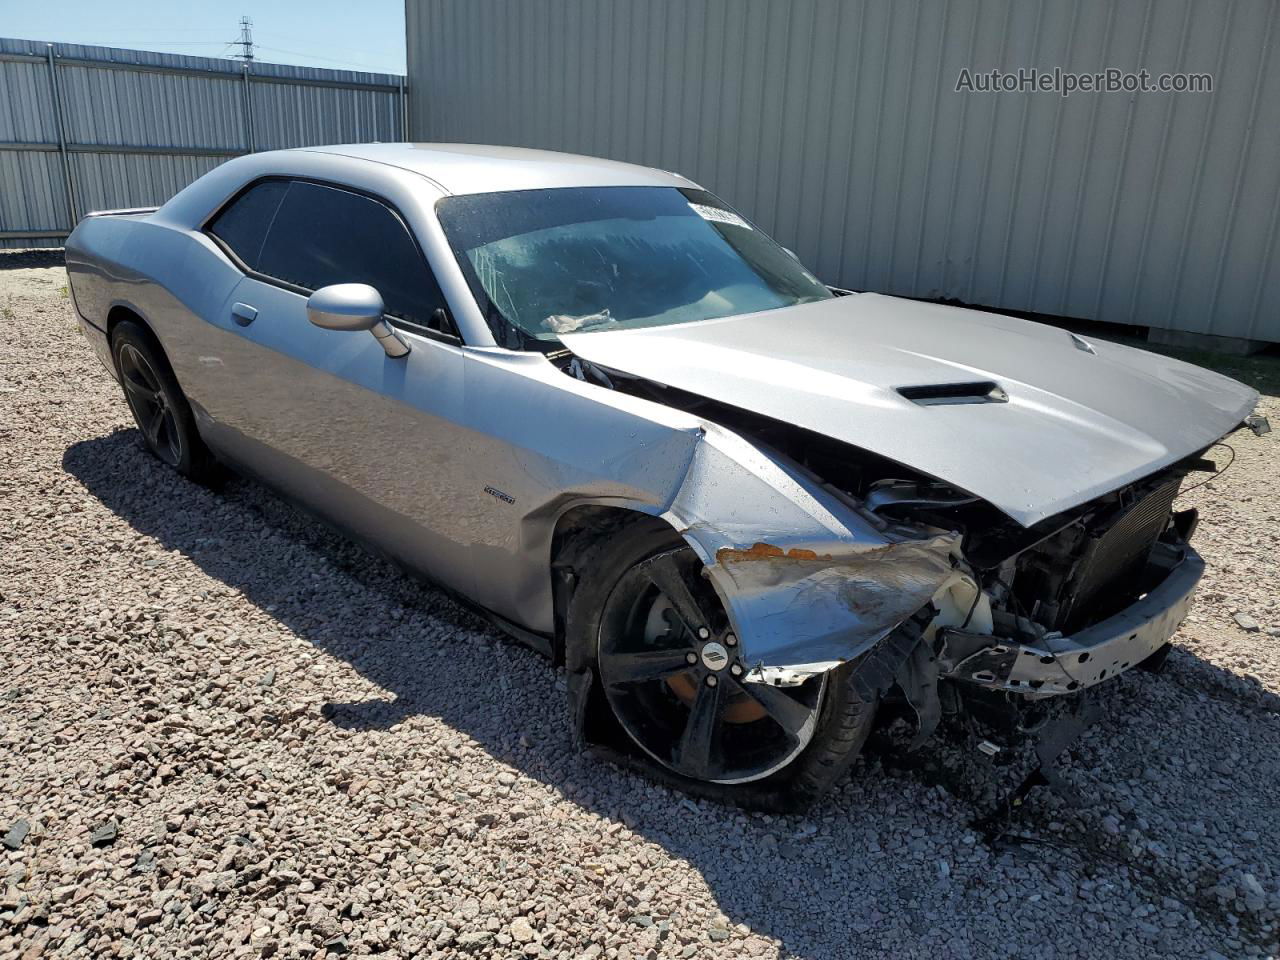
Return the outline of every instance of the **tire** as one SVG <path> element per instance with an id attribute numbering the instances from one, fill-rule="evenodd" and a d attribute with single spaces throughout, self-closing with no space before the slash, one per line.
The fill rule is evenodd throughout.
<path id="1" fill-rule="evenodd" d="M 576 565 L 578 580 L 566 617 L 566 660 L 571 669 L 591 669 L 596 708 L 607 710 L 623 735 L 617 738 L 641 756 L 649 769 L 696 792 L 749 806 L 783 809 L 803 808 L 831 788 L 849 770 L 871 731 L 877 703 L 862 700 L 851 684 L 848 664 L 795 688 L 777 688 L 743 679 L 750 667 L 739 659 L 727 617 L 692 550 L 673 530 L 637 524 L 616 532 L 585 553 Z M 709 696 L 719 708 L 709 750 L 702 750 Z M 646 607 L 657 582 L 662 595 L 688 593 L 668 606 Z M 686 621 L 699 617 L 709 636 L 696 638 Z M 708 677 L 717 678 L 708 693 Z"/>
<path id="2" fill-rule="evenodd" d="M 142 446 L 159 460 L 193 481 L 207 485 L 215 484 L 222 477 L 217 463 L 199 435 L 190 406 L 177 382 L 169 363 L 153 334 L 139 323 L 126 319 L 113 328 L 111 336 L 111 354 L 128 406 L 140 433 Z"/>

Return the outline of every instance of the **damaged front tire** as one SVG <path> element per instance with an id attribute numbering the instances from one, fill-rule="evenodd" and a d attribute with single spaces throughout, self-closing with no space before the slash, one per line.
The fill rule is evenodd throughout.
<path id="1" fill-rule="evenodd" d="M 579 719 L 586 739 L 625 751 L 649 771 L 699 794 L 756 807 L 791 809 L 804 806 L 827 790 L 852 764 L 870 731 L 876 707 L 852 686 L 848 664 L 795 686 L 773 686 L 747 679 L 751 665 L 743 656 L 721 603 L 703 576 L 697 556 L 674 531 L 635 528 L 598 545 L 578 563 L 579 581 L 569 606 L 566 628 L 566 660 L 570 671 L 590 681 L 591 693 Z"/>

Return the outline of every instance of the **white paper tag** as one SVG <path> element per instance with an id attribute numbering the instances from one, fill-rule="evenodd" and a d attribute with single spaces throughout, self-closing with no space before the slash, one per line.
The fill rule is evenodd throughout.
<path id="1" fill-rule="evenodd" d="M 751 229 L 750 225 L 737 214 L 725 209 L 690 202 L 689 206 L 700 216 L 707 221 L 723 223 L 747 229 Z"/>

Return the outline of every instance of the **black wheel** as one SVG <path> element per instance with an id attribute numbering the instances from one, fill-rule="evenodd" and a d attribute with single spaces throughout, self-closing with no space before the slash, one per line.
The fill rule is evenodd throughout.
<path id="1" fill-rule="evenodd" d="M 143 446 L 160 460 L 192 479 L 201 482 L 210 482 L 217 477 L 216 465 L 197 432 L 191 410 L 162 351 L 148 330 L 133 321 L 123 321 L 113 329 L 111 342 L 112 354 L 128 405 L 141 434 Z"/>
<path id="2" fill-rule="evenodd" d="M 820 794 L 853 762 L 870 729 L 875 707 L 858 699 L 847 682 L 847 671 L 832 671 L 791 686 L 775 686 L 749 679 L 750 670 L 714 590 L 701 575 L 701 565 L 691 549 L 671 530 L 642 530 L 618 533 L 581 564 L 582 580 L 571 602 L 567 638 L 591 653 L 603 696 L 619 727 L 643 753 L 669 771 L 691 780 L 745 789 L 747 784 L 784 789 L 798 806 Z"/>

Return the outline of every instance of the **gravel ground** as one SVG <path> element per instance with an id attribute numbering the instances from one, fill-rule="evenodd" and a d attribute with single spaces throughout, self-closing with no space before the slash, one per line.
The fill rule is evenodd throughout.
<path id="1" fill-rule="evenodd" d="M 690 799 L 570 750 L 563 676 L 447 600 L 342 541 L 251 482 L 234 481 L 217 494 L 187 483 L 142 453 L 121 396 L 77 333 L 57 258 L 0 253 L 0 444 L 0 923 L 0 958 L 52 956 L 757 957 L 1226 957 L 1275 955 L 1280 919 L 1280 495 L 1274 440 L 1238 436 L 1234 469 L 1184 499 L 1204 511 L 1198 541 L 1212 564 L 1198 605 L 1179 636 L 1165 676 L 1130 673 L 1104 688 L 1105 719 L 1082 740 L 1065 772 L 1087 803 L 1077 810 L 1038 790 L 1014 821 L 1022 842 L 992 846 L 971 829 L 985 775 L 981 757 L 962 759 L 971 776 L 946 783 L 869 758 L 842 788 L 802 819 L 753 815 Z M 1271 391 L 1264 407 L 1280 426 L 1275 358 L 1234 364 Z M 934 760 L 958 747 L 931 745 Z"/>

